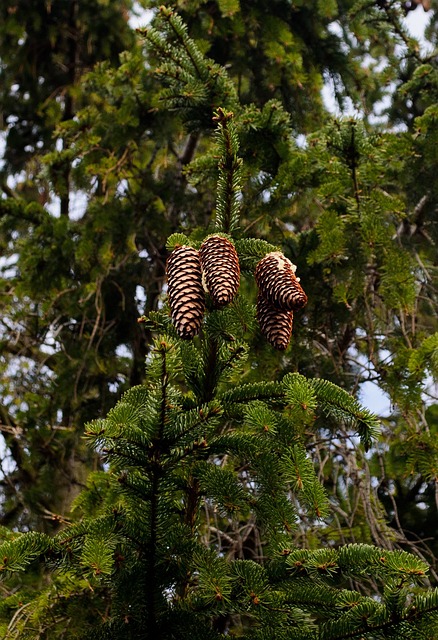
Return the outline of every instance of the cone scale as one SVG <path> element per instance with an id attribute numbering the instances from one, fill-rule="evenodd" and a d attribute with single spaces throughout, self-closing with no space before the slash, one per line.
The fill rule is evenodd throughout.
<path id="1" fill-rule="evenodd" d="M 199 333 L 205 309 L 205 295 L 202 282 L 202 272 L 199 252 L 194 248 L 184 245 L 175 248 L 170 255 L 166 264 L 166 271 L 168 282 L 168 296 L 172 319 L 179 337 L 183 339 L 190 339 Z"/>

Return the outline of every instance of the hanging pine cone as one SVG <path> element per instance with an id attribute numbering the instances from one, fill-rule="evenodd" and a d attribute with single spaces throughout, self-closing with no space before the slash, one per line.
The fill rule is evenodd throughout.
<path id="1" fill-rule="evenodd" d="M 183 339 L 190 339 L 197 335 L 200 329 L 205 309 L 205 296 L 202 281 L 202 273 L 199 252 L 194 248 L 187 246 L 177 246 L 167 259 L 166 270 L 168 281 L 168 293 L 171 316 L 179 336 Z"/>
<path id="2" fill-rule="evenodd" d="M 239 287 L 240 279 L 240 270 L 238 256 L 233 244 L 226 238 L 219 236 L 210 236 L 203 243 L 200 248 L 201 263 L 206 285 L 213 301 L 214 307 L 222 307 L 230 303 L 236 295 Z"/>
<path id="3" fill-rule="evenodd" d="M 283 351 L 287 348 L 291 338 L 293 321 L 293 312 L 278 309 L 272 306 L 259 292 L 257 300 L 257 319 L 262 333 L 268 341 L 275 349 Z"/>
<path id="4" fill-rule="evenodd" d="M 255 277 L 260 291 L 264 298 L 276 308 L 289 311 L 293 311 L 303 308 L 307 302 L 307 297 L 295 275 L 296 267 L 280 252 L 273 252 L 266 255 L 257 265 L 255 273 Z"/>

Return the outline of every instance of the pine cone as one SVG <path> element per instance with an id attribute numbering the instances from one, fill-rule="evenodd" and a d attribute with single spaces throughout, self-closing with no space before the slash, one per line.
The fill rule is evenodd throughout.
<path id="1" fill-rule="evenodd" d="M 166 270 L 168 281 L 168 293 L 171 316 L 177 332 L 182 339 L 190 339 L 197 335 L 200 329 L 205 309 L 205 296 L 202 281 L 202 273 L 199 252 L 194 248 L 187 246 L 179 246 L 173 250 L 167 261 Z"/>
<path id="2" fill-rule="evenodd" d="M 266 255 L 257 265 L 255 273 L 255 277 L 260 291 L 265 299 L 278 309 L 293 311 L 300 309 L 307 303 L 307 297 L 295 275 L 296 267 L 281 252 L 273 252 Z"/>
<path id="3" fill-rule="evenodd" d="M 222 307 L 230 303 L 236 295 L 239 287 L 240 279 L 240 270 L 238 256 L 233 244 L 226 238 L 219 236 L 210 236 L 203 243 L 200 248 L 201 263 L 207 287 L 213 301 L 214 307 Z"/>
<path id="4" fill-rule="evenodd" d="M 293 311 L 280 310 L 272 306 L 259 292 L 257 300 L 257 319 L 262 333 L 268 341 L 275 349 L 283 351 L 287 348 L 291 338 L 293 321 Z"/>

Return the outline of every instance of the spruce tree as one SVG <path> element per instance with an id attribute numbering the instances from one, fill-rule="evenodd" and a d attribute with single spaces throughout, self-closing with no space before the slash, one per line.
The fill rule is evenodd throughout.
<path id="1" fill-rule="evenodd" d="M 420 355 L 434 352 L 433 341 L 420 346 L 436 330 L 433 291 L 436 194 L 433 187 L 436 147 L 433 139 L 435 75 L 432 56 L 423 55 L 405 30 L 396 4 L 360 2 L 301 4 L 250 2 L 185 1 L 170 3 L 182 12 L 199 49 L 223 70 L 205 86 L 195 72 L 178 73 L 173 110 L 162 109 L 163 86 L 176 66 L 159 49 L 135 47 L 127 22 L 129 3 L 50 4 L 5 2 L 1 10 L 1 99 L 7 143 L 0 204 L 1 285 L 1 426 L 5 447 L 0 522 L 15 527 L 58 528 L 85 476 L 99 461 L 84 451 L 81 438 L 84 422 L 107 411 L 130 385 L 140 383 L 152 334 L 135 320 L 140 306 L 146 313 L 160 305 L 165 276 L 166 239 L 172 232 L 208 226 L 214 207 L 215 176 L 211 154 L 214 110 L 221 105 L 235 112 L 244 163 L 242 228 L 280 247 L 286 257 L 306 270 L 312 291 L 305 324 L 295 324 L 294 335 L 302 347 L 280 362 L 263 343 L 254 343 L 265 371 L 295 370 L 324 377 L 356 391 L 370 378 L 388 392 L 395 407 L 383 447 L 394 438 L 394 430 L 405 433 L 405 413 L 409 410 L 409 435 L 401 447 L 414 459 L 411 436 L 416 428 L 416 410 L 425 410 L 418 390 L 427 378 L 433 358 Z M 319 94 L 325 80 L 333 86 L 340 104 L 348 96 L 364 119 L 351 130 L 347 121 L 321 128 L 328 118 Z M 369 122 L 382 95 L 392 95 L 391 122 L 409 124 L 406 136 Z M 354 210 L 354 204 L 368 202 L 373 194 L 368 210 L 385 214 L 377 236 L 384 236 L 385 256 L 374 262 L 369 255 L 376 242 L 373 217 Z M 387 468 L 382 479 L 381 456 L 371 470 L 394 525 L 392 498 L 384 488 L 405 466 Z M 356 255 L 359 220 L 363 233 L 357 269 L 350 269 Z M 160 34 L 167 24 L 157 10 L 153 23 Z M 59 220 L 49 205 L 58 202 L 65 213 Z M 374 305 L 384 281 L 385 305 Z M 293 143 L 312 133 L 305 150 Z M 400 292 L 402 315 L 387 310 L 390 302 L 397 309 Z M 415 485 L 423 486 L 419 469 L 414 463 Z M 170 49 L 181 46 L 175 33 L 168 42 Z M 433 486 L 428 479 L 427 502 L 434 498 Z M 339 477 L 345 465 L 326 471 Z M 409 355 L 419 349 L 419 367 Z M 434 38 L 435 16 L 431 16 L 430 39 Z M 287 335 L 291 317 L 285 317 L 283 332 Z M 129 45 L 118 65 L 117 52 Z M 430 532 L 416 531 L 417 536 L 430 539 Z M 391 340 L 380 340 L 388 326 Z M 144 0 L 144 6 L 156 8 L 157 2 Z M 389 298 L 393 281 L 399 293 Z M 400 492 L 411 495 L 403 480 Z M 431 427 L 428 411 L 423 430 Z M 408 502 L 395 496 L 400 508 Z M 422 490 L 413 499 L 421 502 Z"/>
<path id="2" fill-rule="evenodd" d="M 25 590 L 14 592 L 3 604 L 3 610 L 18 608 L 4 637 L 19 637 L 170 638 L 217 638 L 231 636 L 263 638 L 401 638 L 432 637 L 438 626 L 438 591 L 422 589 L 428 566 L 413 555 L 362 544 L 302 550 L 292 535 L 299 517 L 317 523 L 330 517 L 330 501 L 317 475 L 313 451 L 306 451 L 304 432 L 329 415 L 367 450 L 379 430 L 379 421 L 344 390 L 330 382 L 290 372 L 280 380 L 246 383 L 244 370 L 252 357 L 244 338 L 254 321 L 254 305 L 243 292 L 225 309 L 217 309 L 209 302 L 199 338 L 179 337 L 166 309 L 143 318 L 157 334 L 148 362 L 145 384 L 131 388 L 105 419 L 94 420 L 86 427 L 86 436 L 103 457 L 109 469 L 91 474 L 75 506 L 83 514 L 80 523 L 68 526 L 53 538 L 37 533 L 14 535 L 0 547 L 3 573 L 14 574 L 41 558 L 55 570 L 53 582 L 32 600 L 26 602 Z M 222 151 L 218 198 L 229 204 L 222 214 L 237 230 L 236 181 L 230 180 L 230 157 L 236 159 L 236 140 L 231 115 L 221 110 L 219 127 Z M 266 254 L 266 243 L 236 233 L 240 262 L 251 289 L 255 259 Z M 177 234 L 169 238 L 169 249 L 176 251 L 182 241 L 195 250 L 200 241 Z M 91 608 L 76 627 L 75 613 L 84 606 Z M 221 215 L 217 215 L 218 231 L 223 232 Z"/>
<path id="3" fill-rule="evenodd" d="M 239 122 L 246 114 L 218 106 L 214 114 L 215 145 L 192 170 L 195 180 L 217 174 L 215 215 L 210 228 L 172 234 L 168 239 L 169 296 L 163 299 L 162 308 L 139 319 L 156 337 L 147 358 L 145 382 L 129 389 L 106 417 L 94 420 L 86 426 L 86 438 L 103 459 L 105 468 L 90 474 L 85 491 L 75 501 L 77 520 L 53 537 L 37 532 L 20 534 L 5 530 L 0 556 L 11 594 L 2 603 L 5 638 L 69 637 L 110 638 L 301 638 L 330 639 L 355 638 L 434 638 L 438 631 L 438 591 L 427 587 L 427 564 L 413 554 L 363 543 L 342 544 L 327 533 L 343 506 L 338 493 L 329 495 L 322 482 L 325 468 L 313 436 L 331 439 L 333 451 L 347 438 L 359 459 L 365 459 L 381 428 L 379 421 L 343 388 L 323 378 L 283 369 L 278 376 L 255 374 L 263 338 L 256 324 L 256 266 L 270 255 L 281 255 L 281 248 L 245 232 L 241 225 L 245 207 L 245 167 L 239 148 Z M 217 92 L 227 95 L 227 76 L 203 57 L 176 14 L 163 9 L 163 18 L 181 43 L 165 73 L 172 79 L 165 93 L 166 103 L 182 109 L 191 127 L 197 112 Z M 216 284 L 207 276 L 214 271 L 214 254 L 202 257 L 211 240 L 228 250 L 215 256 L 221 269 L 228 260 L 233 282 L 240 284 L 238 295 L 218 304 Z M 307 263 L 313 264 L 346 251 L 342 235 L 330 231 L 329 213 L 317 229 L 320 238 Z M 295 287 L 296 276 L 312 305 L 312 283 L 305 278 L 306 269 L 300 262 L 295 276 L 293 267 L 273 297 L 264 295 L 264 278 L 259 279 L 260 293 L 273 312 L 283 313 L 284 287 Z M 331 134 L 341 159 L 333 169 L 349 179 L 341 160 L 345 157 L 351 173 L 357 124 L 348 122 L 339 126 L 339 138 Z M 356 211 L 363 203 L 354 192 L 348 211 L 363 235 L 366 230 L 381 242 L 381 260 L 393 259 L 389 240 Z M 50 582 L 35 595 L 20 574 L 40 563 L 53 572 Z M 171 52 L 165 37 L 152 30 L 146 35 L 155 47 Z M 355 270 L 343 273 L 344 293 L 347 300 L 354 283 Z M 294 311 L 294 329 L 306 320 L 302 298 Z M 202 270 L 207 268 L 205 300 L 199 305 Z M 409 302 L 410 289 L 403 280 L 397 293 Z M 388 283 L 382 287 L 382 297 L 394 295 Z M 196 91 L 200 78 L 211 94 Z M 266 344 L 276 362 L 283 357 Z M 192 80 L 190 95 L 180 89 Z M 239 258 L 239 269 L 235 268 L 233 245 Z M 319 529 L 327 544 L 317 542 Z M 179 64 L 185 73 L 173 73 Z"/>
<path id="4" fill-rule="evenodd" d="M 22 528 L 36 527 L 47 531 L 58 527 L 94 462 L 89 460 L 81 443 L 82 428 L 80 414 L 86 419 L 102 407 L 106 410 L 114 404 L 107 386 L 112 375 L 107 369 L 105 381 L 97 363 L 93 341 L 102 341 L 102 332 L 97 330 L 95 316 L 102 315 L 102 304 L 93 299 L 93 290 L 98 289 L 102 301 L 107 289 L 100 281 L 96 287 L 96 264 L 108 266 L 108 251 L 100 240 L 100 255 L 94 254 L 95 272 L 86 264 L 91 242 L 86 230 L 81 232 L 82 248 L 78 249 L 78 233 L 72 229 L 71 219 L 79 216 L 78 203 L 85 198 L 72 178 L 72 155 L 66 152 L 65 132 L 58 129 L 59 124 L 73 119 L 86 98 L 80 88 L 82 77 L 102 59 L 110 69 L 118 63 L 120 51 L 135 47 L 135 37 L 128 23 L 130 2 L 47 2 L 40 0 L 31 3 L 5 0 L 0 7 L 0 100 L 2 147 L 2 160 L 0 168 L 0 304 L 2 311 L 0 331 L 0 418 L 3 457 L 0 524 Z M 52 153 L 53 171 L 50 179 L 42 155 Z M 85 336 L 89 349 L 81 342 Z"/>
<path id="5" fill-rule="evenodd" d="M 406 40 L 397 10 L 385 3 L 360 2 L 338 16 L 352 57 L 343 75 L 314 63 L 302 67 L 308 25 L 318 25 L 316 37 L 334 47 L 339 37 L 325 38 L 324 3 L 284 20 L 289 3 L 274 3 L 280 12 L 263 33 L 262 60 L 251 58 L 255 40 L 238 40 L 245 53 L 220 45 L 221 37 L 232 43 L 243 26 L 258 35 L 266 17 L 257 4 L 183 2 L 194 41 L 172 10 L 162 9 L 148 33 L 146 55 L 138 49 L 123 54 L 119 69 L 103 63 L 82 83 L 83 108 L 57 129 L 66 147 L 46 157 L 44 179 L 62 197 L 65 182 L 58 166 L 71 166 L 70 182 L 91 198 L 82 221 L 57 219 L 30 198 L 9 197 L 1 200 L 3 249 L 11 261 L 19 254 L 17 275 L 6 277 L 2 294 L 8 314 L 3 348 L 7 358 L 1 383 L 9 412 L 2 411 L 2 427 L 17 468 L 4 474 L 4 522 L 15 526 L 4 530 L 4 632 L 11 637 L 141 637 L 149 620 L 158 637 L 187 627 L 195 638 L 222 634 L 299 637 L 298 633 L 332 637 L 434 637 L 434 592 L 421 591 L 428 559 L 434 582 L 435 542 L 436 415 L 423 401 L 429 374 L 436 374 L 436 253 L 434 249 L 435 71 L 408 40 L 403 79 L 392 116 L 398 118 L 415 103 L 406 133 L 347 118 L 321 124 L 322 110 L 310 98 L 319 96 L 320 72 L 334 73 L 340 95 L 348 88 L 368 112 L 396 70 L 394 43 Z M 227 306 L 211 291 L 197 337 L 182 340 L 169 318 L 164 285 L 166 255 L 182 246 L 197 254 L 214 242 L 236 246 L 241 274 L 240 295 Z M 255 266 L 274 251 L 294 263 L 309 301 L 303 310 L 280 310 L 262 296 L 259 306 L 260 332 L 256 324 Z M 76 523 L 54 538 L 18 534 L 16 529 L 66 527 L 66 507 L 53 492 L 53 469 L 59 478 L 79 460 L 99 467 L 70 517 Z M 366 379 L 376 379 L 396 407 L 379 425 L 343 388 L 355 392 Z M 104 415 L 130 383 L 136 385 L 106 419 L 86 427 L 95 448 L 85 455 L 81 437 L 83 421 Z M 375 74 L 360 68 L 364 52 L 380 63 L 389 54 L 393 66 Z M 137 324 L 136 287 L 142 285 L 147 293 L 145 320 Z M 296 147 L 294 138 L 308 132 L 306 148 Z M 290 339 L 290 313 L 294 313 L 292 347 L 282 354 Z M 306 97 L 294 113 L 301 83 Z M 177 287 L 178 315 L 186 311 Z M 253 68 L 246 78 L 242 64 L 249 59 Z M 146 354 L 149 369 L 140 388 Z M 215 269 L 211 253 L 204 268 Z M 120 357 L 121 344 L 133 355 Z M 56 569 L 50 578 L 42 566 Z M 293 67 L 293 87 L 286 85 Z"/>

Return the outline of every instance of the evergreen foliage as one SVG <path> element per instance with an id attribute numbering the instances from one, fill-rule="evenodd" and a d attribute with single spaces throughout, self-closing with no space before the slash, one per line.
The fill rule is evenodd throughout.
<path id="1" fill-rule="evenodd" d="M 0 204 L 1 288 L 0 424 L 6 451 L 1 480 L 0 553 L 3 600 L 0 605 L 0 635 L 9 638 L 358 638 L 435 638 L 438 634 L 436 480 L 438 476 L 437 417 L 430 386 L 436 376 L 436 72 L 431 55 L 422 52 L 403 26 L 403 6 L 383 2 L 303 3 L 220 0 L 169 2 L 154 12 L 151 26 L 140 30 L 138 44 L 126 21 L 130 5 L 110 2 L 84 5 L 72 1 L 69 15 L 42 2 L 28 14 L 9 2 L 1 12 L 1 105 L 9 114 Z M 211 234 L 233 240 L 242 273 L 239 295 L 224 309 L 213 309 L 209 298 L 199 337 L 183 342 L 171 323 L 165 285 L 165 257 L 180 244 L 197 251 Z M 310 302 L 295 315 L 292 346 L 279 356 L 262 337 L 256 323 L 254 268 L 271 251 L 281 251 L 295 264 Z M 331 83 L 340 105 L 347 96 L 360 112 L 360 118 L 328 118 L 319 94 L 324 80 Z M 362 385 L 372 380 L 388 396 L 388 410 L 381 420 L 360 403 Z M 376 104 L 385 95 L 391 100 L 386 121 L 376 121 Z M 428 37 L 436 43 L 436 18 L 433 14 Z M 46 54 L 31 58 L 37 43 Z"/>
<path id="2" fill-rule="evenodd" d="M 302 441 L 302 424 L 314 422 L 304 413 L 332 405 L 347 419 L 356 420 L 360 410 L 362 423 L 374 428 L 373 417 L 335 385 L 293 374 L 276 383 L 243 386 L 221 394 L 219 388 L 233 377 L 233 369 L 239 366 L 232 343 L 210 336 L 207 321 L 204 337 L 191 347 L 199 352 L 201 363 L 213 374 L 207 403 L 203 385 L 196 394 L 184 375 L 185 344 L 167 335 L 158 336 L 149 359 L 146 384 L 130 389 L 104 419 L 95 420 L 86 427 L 87 438 L 108 465 L 108 471 L 93 473 L 75 506 L 83 514 L 81 522 L 67 527 L 53 538 L 35 533 L 21 534 L 1 545 L 2 573 L 19 572 L 40 557 L 56 570 L 55 581 L 38 596 L 26 601 L 26 592 L 20 592 L 21 602 L 26 602 L 27 613 L 13 622 L 11 629 L 31 639 L 34 621 L 54 637 L 62 637 L 77 600 L 96 609 L 96 597 L 108 602 L 102 623 L 81 621 L 89 638 L 117 638 L 215 638 L 237 633 L 242 637 L 288 637 L 341 638 L 416 637 L 427 615 L 429 633 L 437 631 L 438 594 L 434 591 L 419 593 L 412 604 L 413 588 L 423 584 L 429 567 L 410 553 L 381 549 L 364 544 L 312 550 L 297 548 L 290 537 L 300 511 L 317 520 L 330 519 L 330 503 Z M 380 591 L 379 598 L 371 598 L 347 586 L 365 581 L 374 583 Z M 259 539 L 259 551 L 248 542 L 241 548 L 238 527 L 252 521 L 248 532 Z M 49 599 L 55 588 L 57 598 Z"/>
<path id="3" fill-rule="evenodd" d="M 218 110 L 217 114 L 213 119 L 218 121 L 217 136 L 217 141 L 220 158 L 218 165 L 219 173 L 219 178 L 217 188 L 216 225 L 219 231 L 232 234 L 237 229 L 239 218 L 239 194 L 241 186 L 241 160 L 238 156 L 239 144 L 236 130 L 232 122 L 232 113 L 226 113 L 222 110 Z"/>
<path id="4" fill-rule="evenodd" d="M 330 502 L 306 450 L 303 431 L 314 426 L 318 410 L 355 427 L 367 450 L 378 432 L 378 421 L 343 389 L 328 381 L 291 372 L 280 381 L 229 385 L 248 356 L 242 342 L 246 328 L 228 307 L 224 327 L 234 327 L 233 339 L 219 330 L 221 310 L 211 310 L 198 342 L 185 346 L 169 332 L 157 337 L 148 359 L 146 384 L 131 388 L 105 418 L 90 422 L 85 433 L 109 470 L 90 476 L 87 489 L 77 500 L 76 508 L 83 512 L 83 518 L 52 538 L 36 533 L 23 534 L 2 544 L 3 572 L 17 572 L 41 557 L 78 585 L 78 591 L 60 594 L 68 600 L 78 598 L 79 586 L 85 580 L 109 605 L 101 624 L 92 623 L 87 633 L 95 637 L 129 638 L 216 637 L 237 633 L 242 637 L 340 638 L 415 637 L 427 614 L 429 631 L 437 628 L 433 614 L 438 608 L 438 597 L 434 591 L 417 597 L 418 606 L 411 606 L 411 589 L 424 581 L 428 566 L 411 554 L 362 545 L 310 550 L 295 549 L 290 536 L 301 513 L 308 519 L 330 519 Z M 219 163 L 217 221 L 220 231 L 237 231 L 239 181 L 236 132 L 225 126 L 231 117 L 218 110 Z M 192 45 L 180 20 L 165 12 L 202 81 L 206 81 L 202 56 Z M 14 628 L 26 634 L 35 619 L 46 625 L 47 591 L 29 601 L 29 613 Z M 346 580 L 358 581 L 372 580 L 380 591 L 378 599 L 345 588 Z M 252 522 L 250 534 L 259 543 L 251 549 L 238 548 L 237 528 L 243 522 Z M 324 254 L 314 253 L 315 262 L 345 252 L 345 245 L 335 250 L 327 234 L 322 236 L 328 244 Z M 355 153 L 355 124 L 346 129 L 347 153 Z M 154 31 L 148 34 L 156 49 L 160 43 Z M 70 621 L 56 609 L 55 618 Z M 361 206 L 356 193 L 353 211 Z M 349 167 L 356 167 L 353 155 Z"/>

